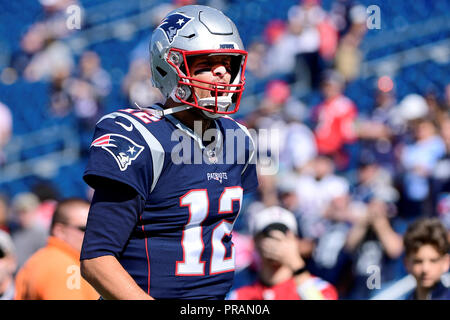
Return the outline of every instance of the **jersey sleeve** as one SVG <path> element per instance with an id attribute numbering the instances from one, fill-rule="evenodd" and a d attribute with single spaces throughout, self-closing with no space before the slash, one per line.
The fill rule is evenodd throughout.
<path id="1" fill-rule="evenodd" d="M 242 186 L 244 190 L 244 193 L 248 193 L 256 191 L 256 190 L 258 186 L 258 181 L 257 177 L 256 164 L 249 164 L 248 166 L 242 175 L 241 182 L 242 180 Z"/>
<path id="2" fill-rule="evenodd" d="M 93 188 L 96 189 L 102 177 L 125 184 L 133 188 L 145 199 L 146 199 L 151 186 L 153 175 L 153 164 L 152 153 L 141 132 L 132 122 L 137 120 L 130 119 L 128 116 L 117 114 L 114 116 L 107 116 L 100 120 L 96 127 L 92 144 L 90 146 L 88 162 L 84 175 L 84 181 Z"/>
<path id="3" fill-rule="evenodd" d="M 113 181 L 106 182 L 98 187 L 95 191 L 88 217 L 87 226 L 83 241 L 80 260 L 90 259 L 107 255 L 118 257 L 123 250 L 138 221 L 139 214 L 143 209 L 145 202 L 139 194 L 133 189 L 123 184 Z"/>
<path id="4" fill-rule="evenodd" d="M 244 126 L 240 125 L 241 127 L 248 136 L 248 142 L 246 145 L 247 149 L 248 159 L 245 165 L 241 174 L 241 180 L 242 188 L 244 189 L 244 193 L 248 193 L 256 191 L 258 184 L 257 172 L 256 163 L 256 157 L 257 155 L 255 143 L 247 129 Z"/>

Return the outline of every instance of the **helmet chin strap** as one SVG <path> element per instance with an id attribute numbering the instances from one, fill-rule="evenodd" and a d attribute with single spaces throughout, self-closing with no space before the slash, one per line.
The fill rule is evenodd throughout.
<path id="1" fill-rule="evenodd" d="M 159 117 L 179 112 L 193 108 L 192 106 L 187 105 L 183 105 L 165 109 L 159 110 L 148 108 L 142 108 L 135 102 L 139 109 L 152 113 Z M 219 111 L 225 111 L 232 103 L 231 95 L 224 96 L 217 96 L 217 106 Z M 214 97 L 198 98 L 197 96 L 198 105 L 202 107 L 215 107 L 216 102 L 216 98 Z M 203 115 L 207 118 L 212 119 L 217 119 L 222 115 L 202 110 L 201 110 Z M 173 91 L 171 98 L 176 102 L 181 102 L 176 96 Z"/>
<path id="2" fill-rule="evenodd" d="M 226 110 L 232 103 L 231 97 L 227 95 L 228 96 L 221 96 L 217 97 L 217 104 L 218 110 L 222 111 L 226 111 Z M 198 102 L 199 106 L 203 107 L 207 107 L 209 106 L 214 107 L 216 102 L 216 98 L 214 97 L 208 97 L 204 98 L 198 99 Z M 222 116 L 221 114 L 217 114 L 215 113 L 202 110 L 202 114 L 208 118 L 212 119 L 216 119 Z"/>
<path id="3" fill-rule="evenodd" d="M 158 117 L 162 117 L 166 115 L 172 114 L 178 112 L 190 109 L 192 108 L 192 106 L 186 105 L 177 106 L 175 107 L 161 110 L 150 108 L 144 108 L 140 107 L 135 101 L 136 106 L 141 110 L 154 115 Z"/>

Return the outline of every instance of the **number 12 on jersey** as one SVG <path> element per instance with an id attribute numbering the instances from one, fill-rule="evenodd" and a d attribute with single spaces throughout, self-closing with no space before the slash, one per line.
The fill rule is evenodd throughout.
<path id="1" fill-rule="evenodd" d="M 202 224 L 207 217 L 209 212 L 209 201 L 207 189 L 196 189 L 188 192 L 180 198 L 180 206 L 186 206 L 189 210 L 189 218 L 188 223 L 184 227 L 181 244 L 183 249 L 183 261 L 176 261 L 176 275 L 181 276 L 196 276 L 205 275 L 205 262 L 200 260 L 205 248 L 202 233 L 203 229 Z M 231 235 L 233 225 L 233 221 L 223 219 L 214 229 L 212 233 L 211 244 L 211 257 L 209 275 L 232 271 L 234 270 L 234 265 L 235 249 L 233 245 L 231 248 L 232 252 L 230 257 L 226 259 L 226 249 L 222 241 L 225 235 Z M 243 188 L 236 186 L 234 187 L 225 187 L 219 199 L 219 214 L 231 213 L 233 209 L 233 202 L 238 200 L 240 212 L 243 194 Z"/>

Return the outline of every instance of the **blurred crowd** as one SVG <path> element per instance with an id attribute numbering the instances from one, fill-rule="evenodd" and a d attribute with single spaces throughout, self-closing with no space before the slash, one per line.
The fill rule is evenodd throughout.
<path id="1" fill-rule="evenodd" d="M 333 286 L 339 299 L 368 299 L 407 275 L 408 271 L 404 264 L 405 251 L 403 237 L 409 225 L 422 218 L 437 218 L 445 227 L 450 240 L 450 84 L 442 88 L 443 92 L 411 93 L 399 99 L 396 94 L 395 85 L 389 77 L 378 83 L 370 112 L 360 112 L 357 102 L 345 95 L 346 88 L 358 76 L 363 58 L 359 46 L 367 31 L 365 7 L 352 1 L 336 0 L 329 11 L 323 9 L 320 0 L 303 0 L 289 9 L 286 20 L 271 20 L 260 37 L 247 45 L 248 55 L 246 94 L 259 94 L 256 105 L 242 105 L 236 119 L 257 132 L 268 130 L 272 135 L 269 143 L 260 136 L 256 137 L 258 147 L 275 158 L 275 172 L 268 175 L 261 164 L 258 193 L 247 196 L 234 232 L 237 254 L 236 289 L 254 280 L 261 264 L 253 239 L 252 222 L 265 208 L 280 207 L 294 214 L 299 252 L 308 271 Z M 40 0 L 45 18 L 31 25 L 20 41 L 20 50 L 12 56 L 8 69 L 27 82 L 46 81 L 51 84 L 48 107 L 50 116 L 57 118 L 75 115 L 79 122 L 80 135 L 91 137 L 95 123 L 105 112 L 105 100 L 112 89 L 112 75 L 102 65 L 102 57 L 93 50 L 86 49 L 78 56 L 65 41 L 75 32 L 62 26 L 66 21 L 65 8 L 71 4 L 82 5 L 76 0 Z M 13 278 L 32 255 L 48 244 L 48 237 L 52 232 L 52 217 L 61 198 L 56 187 L 44 182 L 21 194 L 0 196 L 0 241 L 16 256 L 10 264 L 0 264 L 0 289 L 9 287 L 2 283 L 6 269 Z M 146 38 L 132 51 L 128 69 L 121 82 L 122 96 L 130 105 L 149 106 L 162 100 L 162 95 L 151 84 Z M 0 103 L 0 166 L 8 160 L 1 150 L 11 138 L 13 130 L 12 107 Z M 163 16 L 174 7 L 197 2 L 180 0 L 160 5 L 152 11 L 155 27 Z M 366 282 L 375 266 L 381 270 L 380 288 L 369 288 Z M 313 104 L 298 97 L 311 92 L 320 93 L 320 100 Z M 227 7 L 229 1 L 211 1 L 212 5 Z M 83 143 L 84 151 L 89 148 L 87 139 Z M 0 296 L 8 299 L 5 289 Z M 12 242 L 4 240 L 8 234 Z"/>

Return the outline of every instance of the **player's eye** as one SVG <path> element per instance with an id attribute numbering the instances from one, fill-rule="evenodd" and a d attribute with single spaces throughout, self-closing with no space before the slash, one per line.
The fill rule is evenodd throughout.
<path id="1" fill-rule="evenodd" d="M 224 66 L 227 72 L 231 72 L 231 65 L 227 62 L 225 63 L 223 63 L 222 66 Z"/>
<path id="2" fill-rule="evenodd" d="M 203 67 L 199 67 L 199 68 L 194 70 L 194 75 L 198 75 L 198 74 L 206 72 L 210 72 L 211 71 L 211 67 L 206 67 L 207 66 Z"/>

